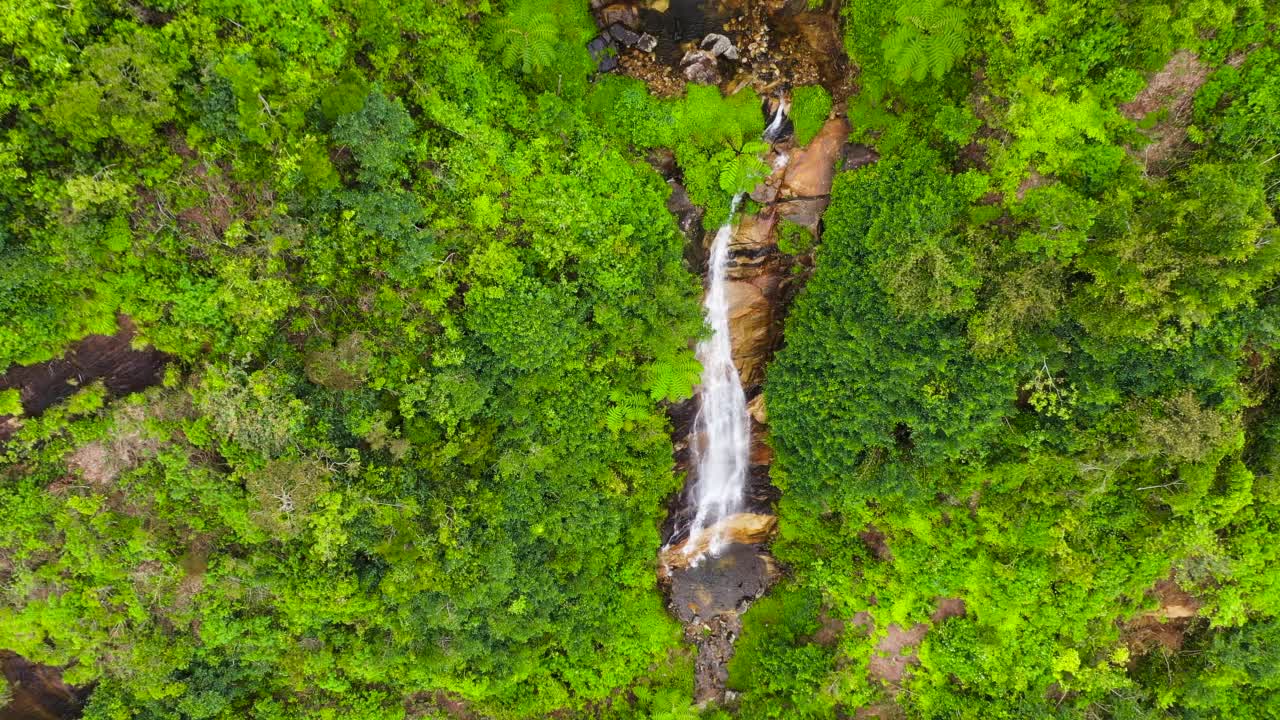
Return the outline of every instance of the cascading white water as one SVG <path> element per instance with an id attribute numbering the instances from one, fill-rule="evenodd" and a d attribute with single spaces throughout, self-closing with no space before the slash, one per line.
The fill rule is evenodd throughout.
<path id="1" fill-rule="evenodd" d="M 713 335 L 698 344 L 696 354 L 703 367 L 699 392 L 700 408 L 695 422 L 693 447 L 697 471 L 693 494 L 696 510 L 683 547 L 690 564 L 695 566 L 703 552 L 717 556 L 725 544 L 725 529 L 722 521 L 742 509 L 748 479 L 751 432 L 751 420 L 739 374 L 733 360 L 729 321 L 728 274 L 734 216 L 744 194 L 738 193 L 732 200 L 729 217 L 715 234 L 708 261 L 708 285 L 703 305 Z M 763 136 L 766 141 L 774 141 L 785 120 L 786 100 L 779 96 L 777 109 Z M 781 153 L 776 160 L 775 169 L 786 166 L 787 156 Z"/>
<path id="2" fill-rule="evenodd" d="M 786 103 L 783 97 L 778 97 L 778 104 L 772 121 L 763 134 L 763 139 L 771 141 L 775 139 L 780 131 L 785 117 Z"/>
<path id="3" fill-rule="evenodd" d="M 742 198 L 741 193 L 733 198 L 729 220 L 718 230 L 712 244 L 708 265 L 709 282 L 704 303 L 706 318 L 712 329 L 712 335 L 698 344 L 696 354 L 703 366 L 699 395 L 700 407 L 695 424 L 695 455 L 697 463 L 697 477 L 694 492 L 696 511 L 685 546 L 685 554 L 696 555 L 705 540 L 709 554 L 718 555 L 724 544 L 724 529 L 716 523 L 741 509 L 748 473 L 751 421 L 738 371 L 733 361 L 729 322 L 729 304 L 727 291 L 729 246 L 733 231 L 733 216 Z"/>

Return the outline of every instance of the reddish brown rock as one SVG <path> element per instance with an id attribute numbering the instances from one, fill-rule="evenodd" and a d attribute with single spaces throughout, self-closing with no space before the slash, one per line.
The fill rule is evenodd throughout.
<path id="1" fill-rule="evenodd" d="M 761 393 L 751 400 L 748 404 L 748 411 L 751 415 L 754 421 L 762 425 L 766 425 L 768 421 L 765 403 L 765 395 Z"/>
<path id="2" fill-rule="evenodd" d="M 772 298 L 775 294 L 778 278 L 765 276 L 750 282 L 742 280 L 729 282 L 727 288 L 730 305 L 730 332 L 735 364 L 738 368 L 743 385 L 747 387 L 761 383 L 764 377 L 764 365 L 771 355 L 776 340 Z"/>
<path id="3" fill-rule="evenodd" d="M 827 121 L 819 132 L 806 147 L 794 151 L 787 168 L 780 194 L 783 199 L 802 197 L 817 197 L 829 195 L 836 171 L 837 164 L 843 162 L 843 149 L 849 133 L 849 126 L 846 118 L 838 117 Z"/>
<path id="4" fill-rule="evenodd" d="M 816 233 L 822 216 L 830 202 L 825 196 L 816 198 L 798 198 L 776 204 L 775 208 L 778 216 Z"/>
<path id="5" fill-rule="evenodd" d="M 749 459 L 751 465 L 756 466 L 766 466 L 772 463 L 774 455 L 773 449 L 769 444 L 767 440 L 767 433 L 761 432 L 755 432 L 752 437 L 751 449 Z"/>
<path id="6" fill-rule="evenodd" d="M 691 558 L 698 558 L 704 555 L 708 547 L 711 537 L 720 532 L 727 544 L 747 546 L 767 543 L 771 536 L 778 520 L 775 516 L 756 513 L 736 513 L 717 523 L 695 540 L 695 544 L 691 548 L 684 542 L 664 548 L 659 557 L 660 568 L 668 573 L 676 569 L 687 567 Z"/>

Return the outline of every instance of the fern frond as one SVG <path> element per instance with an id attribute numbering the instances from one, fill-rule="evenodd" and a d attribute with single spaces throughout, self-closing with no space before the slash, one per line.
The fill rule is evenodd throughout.
<path id="1" fill-rule="evenodd" d="M 556 43 L 558 36 L 556 18 L 552 13 L 534 3 L 525 2 L 497 22 L 498 31 L 497 40 L 501 45 L 500 57 L 505 68 L 519 65 L 523 73 L 530 74 L 550 66 L 554 60 Z"/>
<path id="2" fill-rule="evenodd" d="M 692 352 L 685 350 L 668 357 L 656 360 L 646 371 L 647 385 L 650 399 L 656 402 L 663 401 L 678 402 L 692 397 L 693 389 L 699 381 L 702 370 L 701 364 Z"/>
<path id="3" fill-rule="evenodd" d="M 724 192 L 731 194 L 748 191 L 767 176 L 770 168 L 755 155 L 736 155 L 723 165 L 719 177 L 719 185 Z"/>
<path id="4" fill-rule="evenodd" d="M 607 427 L 613 432 L 617 432 L 622 429 L 626 421 L 626 416 L 624 410 L 619 406 L 614 406 L 607 410 L 605 419 Z"/>
<path id="5" fill-rule="evenodd" d="M 894 82 L 902 83 L 909 79 L 919 81 L 930 75 L 940 80 L 963 55 L 968 41 L 967 14 L 963 8 L 946 4 L 948 0 L 918 0 L 900 5 L 894 14 L 899 26 L 882 41 L 882 49 Z"/>

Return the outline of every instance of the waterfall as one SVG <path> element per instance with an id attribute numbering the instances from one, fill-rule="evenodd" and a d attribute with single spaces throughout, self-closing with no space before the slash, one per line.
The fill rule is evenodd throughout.
<path id="1" fill-rule="evenodd" d="M 774 140 L 781 129 L 785 116 L 786 103 L 783 97 L 779 95 L 778 104 L 772 121 L 763 133 L 763 138 L 770 141 Z"/>
<path id="2" fill-rule="evenodd" d="M 692 492 L 696 510 L 689 528 L 683 551 L 693 566 L 701 556 L 700 548 L 705 542 L 707 554 L 718 555 L 725 545 L 725 528 L 721 521 L 742 510 L 749 472 L 751 433 L 751 419 L 740 377 L 733 360 L 729 322 L 728 273 L 734 217 L 744 195 L 739 192 L 732 200 L 729 216 L 714 237 L 708 262 L 708 285 L 703 303 L 706 319 L 712 330 L 711 336 L 697 345 L 696 354 L 703 367 L 699 392 L 699 410 L 695 421 L 693 449 L 696 463 L 696 481 Z M 786 102 L 781 95 L 772 121 L 763 133 L 765 141 L 774 141 L 785 120 Z M 786 165 L 788 159 L 784 152 L 775 159 L 775 170 Z"/>
<path id="3" fill-rule="evenodd" d="M 693 554 L 705 538 L 710 555 L 717 555 L 724 545 L 724 530 L 716 523 L 741 509 L 748 474 L 751 421 L 738 371 L 733 361 L 729 324 L 729 304 L 727 290 L 730 241 L 733 233 L 733 216 L 742 198 L 741 193 L 733 198 L 729 219 L 715 234 L 709 257 L 709 281 L 704 303 L 705 315 L 714 333 L 697 345 L 696 354 L 703 366 L 699 395 L 700 407 L 695 423 L 695 451 L 697 474 L 694 496 L 696 511 L 685 546 L 685 554 Z"/>

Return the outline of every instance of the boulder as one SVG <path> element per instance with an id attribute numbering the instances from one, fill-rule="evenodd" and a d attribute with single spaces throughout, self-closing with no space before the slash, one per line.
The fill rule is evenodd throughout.
<path id="1" fill-rule="evenodd" d="M 856 143 L 850 143 L 845 146 L 842 170 L 854 170 L 867 165 L 875 163 L 879 159 L 879 155 L 874 148 L 867 145 Z"/>
<path id="2" fill-rule="evenodd" d="M 692 239 L 696 237 L 700 230 L 704 209 L 692 203 L 684 186 L 676 180 L 672 179 L 667 182 L 672 192 L 668 197 L 666 204 L 668 211 L 676 218 L 677 224 L 686 237 Z"/>
<path id="3" fill-rule="evenodd" d="M 590 41 L 587 46 L 588 51 L 596 65 L 599 72 L 610 72 L 618 67 L 617 46 L 611 35 L 607 34 L 601 34 Z"/>
<path id="4" fill-rule="evenodd" d="M 616 24 L 620 24 L 629 27 L 636 27 L 639 23 L 639 11 L 636 7 L 623 3 L 614 3 L 601 8 L 598 13 L 600 25 L 606 27 Z"/>
<path id="5" fill-rule="evenodd" d="M 773 236 L 774 223 L 770 219 L 757 214 L 742 216 L 734 228 L 731 237 L 729 247 L 731 256 L 743 253 L 751 254 L 769 250 L 776 247 L 776 241 Z"/>
<path id="6" fill-rule="evenodd" d="M 780 217 L 805 228 L 816 234 L 818 230 L 820 220 L 829 203 L 829 198 L 823 197 L 797 198 L 777 203 L 774 207 Z"/>
<path id="7" fill-rule="evenodd" d="M 825 196 L 829 194 L 836 170 L 836 164 L 842 160 L 844 147 L 849 131 L 848 121 L 839 117 L 828 120 L 809 144 L 803 148 L 794 151 L 784 178 L 780 196 L 786 198 Z"/>
<path id="8" fill-rule="evenodd" d="M 710 52 L 713 56 L 718 57 L 722 56 L 730 60 L 739 60 L 739 53 L 736 47 L 733 43 L 727 36 L 716 33 L 710 33 L 702 41 L 700 45 L 701 48 Z"/>
<path id="9" fill-rule="evenodd" d="M 658 41 L 656 37 L 647 33 L 642 33 L 635 47 L 640 50 L 647 53 L 654 51 L 658 43 Z"/>
<path id="10" fill-rule="evenodd" d="M 687 52 L 681 61 L 680 65 L 687 80 L 696 84 L 719 85 L 721 78 L 715 54 L 705 50 L 695 49 Z"/>
<path id="11" fill-rule="evenodd" d="M 677 176 L 679 169 L 673 151 L 667 148 L 654 148 L 647 153 L 646 160 L 663 178 L 669 181 Z"/>
<path id="12" fill-rule="evenodd" d="M 640 41 L 641 35 L 622 24 L 616 23 L 608 27 L 608 32 L 617 42 L 626 47 L 635 47 Z"/>

